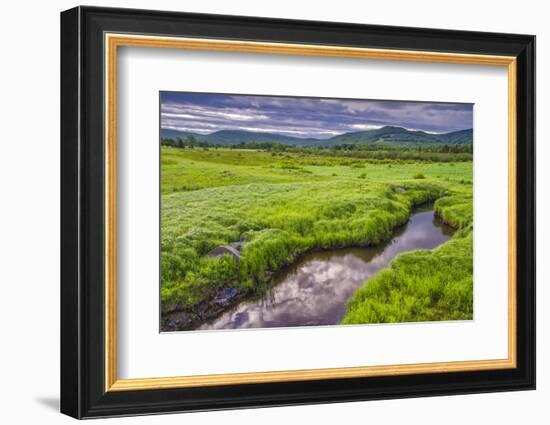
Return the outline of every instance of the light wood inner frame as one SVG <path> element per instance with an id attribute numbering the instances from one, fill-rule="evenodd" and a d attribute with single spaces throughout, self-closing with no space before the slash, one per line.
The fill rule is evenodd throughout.
<path id="1" fill-rule="evenodd" d="M 478 371 L 515 368 L 517 364 L 516 341 L 517 324 L 516 319 L 516 255 L 517 251 L 516 206 L 516 87 L 517 83 L 516 58 L 512 56 L 503 56 L 400 50 L 275 43 L 244 41 L 167 37 L 105 33 L 105 247 L 105 391 L 126 391 L 279 382 L 416 374 L 423 373 L 443 373 L 463 371 Z M 500 66 L 507 67 L 508 77 L 508 282 L 508 357 L 504 359 L 354 367 L 223 374 L 125 379 L 117 379 L 116 268 L 117 263 L 116 248 L 116 186 L 117 68 L 117 48 L 121 46 L 238 52 L 383 60 Z"/>

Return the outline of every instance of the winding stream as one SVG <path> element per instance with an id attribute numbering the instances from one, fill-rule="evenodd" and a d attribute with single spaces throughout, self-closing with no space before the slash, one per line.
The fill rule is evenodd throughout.
<path id="1" fill-rule="evenodd" d="M 198 329 L 223 329 L 331 325 L 339 323 L 345 313 L 346 302 L 365 281 L 387 265 L 397 255 L 403 252 L 419 249 L 432 249 L 446 241 L 452 236 L 454 229 L 442 223 L 430 206 L 414 210 L 407 224 L 395 230 L 392 238 L 386 242 L 369 248 L 353 248 L 314 252 L 304 255 L 293 265 L 275 275 L 272 289 L 259 299 L 245 300 L 212 321 L 202 325 Z"/>

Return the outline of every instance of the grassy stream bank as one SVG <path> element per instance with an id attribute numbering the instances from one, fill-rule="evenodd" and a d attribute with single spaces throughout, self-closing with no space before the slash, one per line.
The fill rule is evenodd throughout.
<path id="1" fill-rule="evenodd" d="M 358 291 L 350 302 L 344 323 L 363 323 L 472 318 L 471 264 L 472 258 L 471 162 L 425 163 L 398 161 L 379 163 L 328 157 L 319 158 L 288 154 L 281 156 L 259 151 L 180 149 L 163 147 L 162 151 L 161 290 L 163 316 L 175 311 L 188 312 L 191 319 L 202 316 L 207 309 L 220 310 L 240 296 L 265 291 L 272 273 L 294 262 L 300 255 L 311 250 L 376 244 L 390 237 L 394 228 L 406 222 L 414 205 L 436 200 L 435 209 L 446 222 L 460 229 L 449 242 L 432 251 L 418 251 L 401 255 L 391 265 Z M 213 258 L 206 255 L 215 248 L 237 242 L 242 242 L 238 260 L 229 255 Z"/>

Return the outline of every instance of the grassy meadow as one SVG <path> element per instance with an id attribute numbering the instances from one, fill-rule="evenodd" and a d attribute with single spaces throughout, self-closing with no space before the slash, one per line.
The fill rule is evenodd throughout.
<path id="1" fill-rule="evenodd" d="M 161 294 L 163 315 L 176 311 L 193 313 L 204 308 L 225 289 L 230 288 L 242 296 L 263 293 L 269 286 L 272 273 L 285 267 L 310 250 L 373 245 L 389 238 L 394 228 L 407 222 L 413 206 L 435 200 L 435 209 L 445 222 L 460 230 L 450 240 L 434 250 L 409 252 L 398 256 L 390 265 L 357 291 L 349 302 L 343 324 L 466 319 L 472 319 L 473 302 L 472 271 L 472 162 L 463 156 L 442 153 L 440 161 L 413 159 L 361 157 L 339 153 L 274 152 L 263 150 L 216 148 L 182 148 L 163 146 L 161 150 Z M 239 262 L 229 256 L 207 257 L 214 248 L 236 242 L 243 242 Z"/>

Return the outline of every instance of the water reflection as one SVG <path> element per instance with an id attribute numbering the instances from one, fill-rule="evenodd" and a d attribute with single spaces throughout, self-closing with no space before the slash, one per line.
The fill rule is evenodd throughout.
<path id="1" fill-rule="evenodd" d="M 327 325 L 337 324 L 342 318 L 345 312 L 346 302 L 365 281 L 387 265 L 398 253 L 418 249 L 432 249 L 449 239 L 454 230 L 440 221 L 433 211 L 424 209 L 415 211 L 408 223 L 395 231 L 392 239 L 375 247 L 365 248 L 353 248 L 309 253 L 293 265 L 277 275 L 272 289 L 260 299 L 244 301 L 212 322 L 203 325 L 198 329 L 222 329 Z"/>

